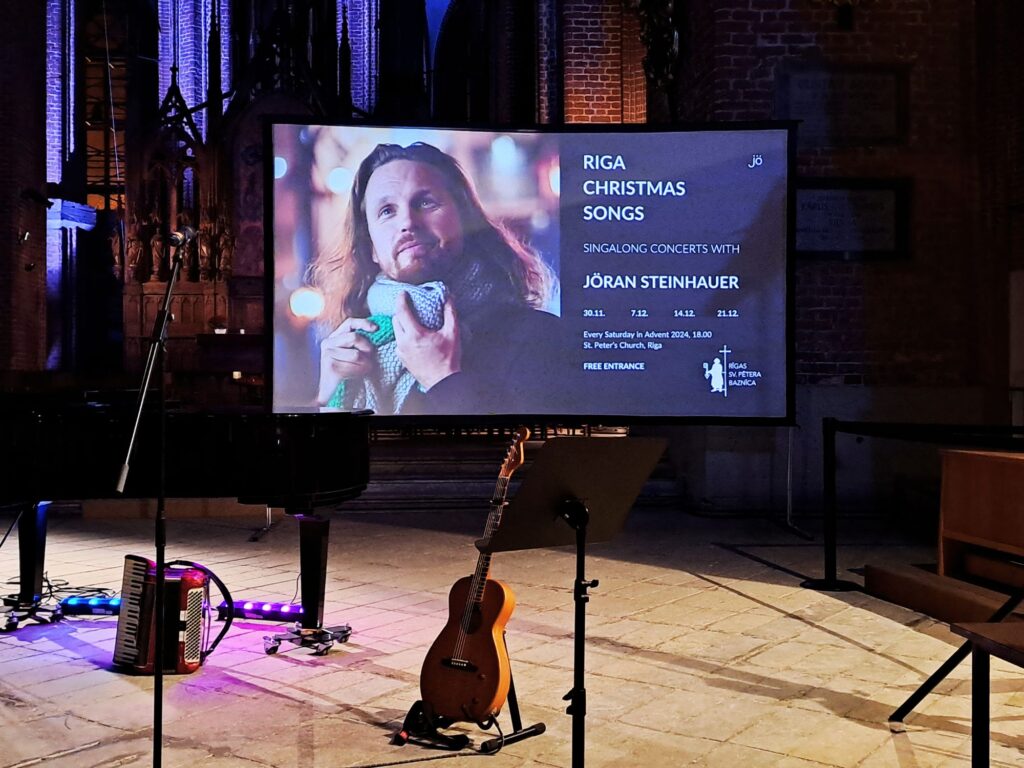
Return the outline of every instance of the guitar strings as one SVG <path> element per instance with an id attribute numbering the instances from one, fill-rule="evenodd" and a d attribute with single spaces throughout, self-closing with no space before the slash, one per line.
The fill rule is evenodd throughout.
<path id="1" fill-rule="evenodd" d="M 482 601 L 487 582 L 482 574 L 489 569 L 490 553 L 481 553 L 469 590 L 452 659 L 460 659 L 467 643 L 471 625 L 473 607 Z M 508 461 L 513 457 L 510 453 L 496 482 L 492 500 L 492 508 L 485 526 L 484 538 L 489 539 L 495 532 L 500 522 L 501 514 L 506 504 L 505 497 L 510 478 L 507 468 Z"/>

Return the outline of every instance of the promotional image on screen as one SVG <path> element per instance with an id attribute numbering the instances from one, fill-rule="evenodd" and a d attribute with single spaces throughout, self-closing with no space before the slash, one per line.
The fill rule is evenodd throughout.
<path id="1" fill-rule="evenodd" d="M 570 419 L 784 420 L 791 417 L 789 276 L 791 127 L 714 125 L 700 130 L 620 130 L 496 131 L 273 123 L 269 128 L 268 263 L 272 324 L 272 396 L 274 412 L 369 409 L 381 417 L 549 416 Z"/>

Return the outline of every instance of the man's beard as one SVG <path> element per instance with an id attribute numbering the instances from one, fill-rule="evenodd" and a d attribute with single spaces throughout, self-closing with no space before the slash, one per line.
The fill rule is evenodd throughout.
<path id="1" fill-rule="evenodd" d="M 402 266 L 400 260 L 401 254 L 396 254 L 396 262 L 399 266 L 397 274 L 393 276 L 397 281 L 413 284 L 420 284 L 433 281 L 444 280 L 454 271 L 454 266 L 460 259 L 461 254 L 457 255 L 453 254 L 442 244 L 437 244 L 430 253 L 412 260 L 409 264 Z"/>

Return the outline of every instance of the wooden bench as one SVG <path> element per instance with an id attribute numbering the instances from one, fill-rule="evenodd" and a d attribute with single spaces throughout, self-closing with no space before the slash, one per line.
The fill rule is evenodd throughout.
<path id="1" fill-rule="evenodd" d="M 938 552 L 938 574 L 947 576 L 977 578 L 1018 589 L 1024 586 L 1024 571 L 1019 564 L 1024 558 L 1024 453 L 950 449 L 942 451 L 942 479 Z"/>

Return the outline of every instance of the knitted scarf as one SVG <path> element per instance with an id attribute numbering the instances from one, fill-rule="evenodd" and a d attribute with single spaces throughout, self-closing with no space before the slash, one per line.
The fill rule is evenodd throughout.
<path id="1" fill-rule="evenodd" d="M 377 349 L 379 364 L 376 373 L 365 378 L 342 380 L 328 403 L 329 407 L 347 410 L 370 409 L 380 414 L 400 414 L 409 394 L 418 383 L 399 361 L 392 320 L 396 305 L 402 292 L 408 293 L 417 319 L 424 326 L 432 330 L 439 330 L 443 324 L 443 305 L 450 294 L 458 312 L 460 334 L 463 344 L 470 341 L 475 318 L 497 302 L 513 304 L 516 300 L 510 285 L 508 292 L 499 292 L 499 283 L 479 260 L 468 260 L 461 268 L 448 276 L 447 282 L 433 281 L 418 285 L 402 283 L 378 274 L 367 295 L 369 320 L 379 326 L 376 332 L 356 331 L 369 339 Z"/>
<path id="2" fill-rule="evenodd" d="M 373 332 L 358 330 L 377 348 L 378 366 L 375 375 L 361 379 L 341 380 L 327 406 L 350 410 L 368 408 L 378 413 L 398 414 L 416 381 L 399 361 L 393 325 L 393 316 L 397 302 L 403 292 L 408 293 L 418 321 L 427 328 L 438 330 L 443 324 L 443 307 L 448 290 L 440 280 L 417 285 L 401 283 L 379 275 L 369 289 L 367 299 L 370 314 L 368 319 L 379 327 Z"/>

